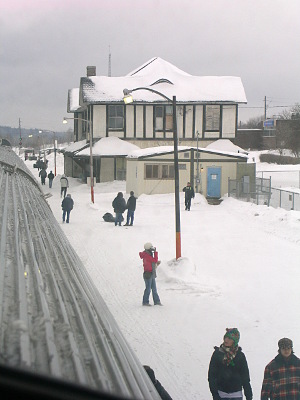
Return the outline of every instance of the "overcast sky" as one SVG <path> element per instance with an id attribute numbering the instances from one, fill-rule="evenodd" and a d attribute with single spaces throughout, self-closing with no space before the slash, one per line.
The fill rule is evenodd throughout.
<path id="1" fill-rule="evenodd" d="M 289 107 L 300 101 L 300 0 L 93 0 L 0 0 L 0 125 L 18 127 L 20 117 L 22 127 L 61 131 L 66 129 L 61 120 L 67 115 L 67 90 L 79 86 L 80 76 L 86 76 L 86 65 L 96 65 L 98 75 L 108 75 L 109 45 L 111 50 L 111 66 L 112 76 L 123 76 L 153 57 L 160 57 L 192 75 L 228 75 L 241 77 L 249 104 L 240 106 L 239 120 L 246 121 L 250 118 L 264 114 L 264 97 L 267 96 L 267 117 L 282 112 L 281 106 Z"/>

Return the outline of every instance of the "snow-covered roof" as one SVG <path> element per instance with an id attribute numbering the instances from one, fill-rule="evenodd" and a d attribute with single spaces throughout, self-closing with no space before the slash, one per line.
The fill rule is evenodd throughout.
<path id="1" fill-rule="evenodd" d="M 116 137 L 106 137 L 101 139 L 97 142 L 93 144 L 93 147 L 92 151 L 94 156 L 126 156 L 133 151 L 137 150 L 140 148 L 133 144 L 120 139 Z M 90 151 L 89 147 L 82 150 L 75 155 L 77 156 L 90 156 Z"/>
<path id="2" fill-rule="evenodd" d="M 249 154 L 245 150 L 238 146 L 234 144 L 228 139 L 221 139 L 217 140 L 207 146 L 206 149 L 217 150 L 233 152 L 238 153 Z"/>
<path id="3" fill-rule="evenodd" d="M 132 159 L 145 158 L 143 157 L 158 155 L 172 153 L 174 152 L 174 146 L 158 146 L 156 147 L 151 147 L 132 151 L 127 157 Z M 208 153 L 227 156 L 232 157 L 236 157 L 246 159 L 248 158 L 246 154 L 242 154 L 235 151 L 230 151 L 210 149 L 206 148 L 198 148 L 198 151 L 204 153 Z M 197 150 L 197 147 L 191 146 L 178 146 L 178 152 L 183 152 L 191 150 Z"/>
<path id="4" fill-rule="evenodd" d="M 87 146 L 87 144 L 86 140 L 80 140 L 82 141 L 78 141 L 71 144 L 64 149 L 64 152 L 73 153 L 78 151 L 82 149 Z"/>
<path id="5" fill-rule="evenodd" d="M 75 112 L 79 110 L 81 108 L 79 102 L 79 88 L 73 88 L 68 91 L 68 107 L 67 111 L 70 112 Z"/>
<path id="6" fill-rule="evenodd" d="M 123 89 L 134 89 L 142 87 L 146 87 L 160 92 L 171 99 L 176 95 L 177 102 L 215 102 L 246 103 L 247 101 L 243 85 L 240 77 L 228 76 L 193 76 L 179 69 L 170 63 L 158 57 L 155 57 L 127 75 L 122 77 L 93 76 L 81 78 L 79 99 L 86 103 L 97 103 L 118 102 L 123 101 Z M 133 93 L 134 102 L 166 102 L 162 97 L 146 90 L 138 90 Z"/>

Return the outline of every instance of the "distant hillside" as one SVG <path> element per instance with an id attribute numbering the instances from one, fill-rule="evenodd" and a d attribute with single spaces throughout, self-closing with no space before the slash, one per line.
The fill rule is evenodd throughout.
<path id="1" fill-rule="evenodd" d="M 54 139 L 54 134 L 51 132 L 42 130 L 42 133 L 38 133 L 40 129 L 35 128 L 31 129 L 21 128 L 22 145 L 26 147 L 37 147 L 48 144 L 52 144 Z M 8 140 L 14 147 L 19 145 L 20 132 L 19 128 L 14 128 L 6 126 L 0 126 L 0 138 L 4 138 Z M 73 141 L 73 133 L 69 128 L 68 132 L 55 132 L 55 139 L 60 143 L 69 142 Z"/>

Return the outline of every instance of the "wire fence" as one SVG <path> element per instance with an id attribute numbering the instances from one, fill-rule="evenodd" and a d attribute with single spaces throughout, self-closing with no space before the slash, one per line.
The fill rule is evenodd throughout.
<path id="1" fill-rule="evenodd" d="M 260 205 L 264 205 L 271 206 L 275 208 L 279 207 L 288 210 L 293 210 L 300 211 L 300 193 L 290 191 L 271 187 L 271 176 L 269 179 L 256 177 L 255 183 L 249 183 L 243 179 L 239 180 L 228 180 L 228 196 L 233 197 L 239 200 L 250 202 Z"/>

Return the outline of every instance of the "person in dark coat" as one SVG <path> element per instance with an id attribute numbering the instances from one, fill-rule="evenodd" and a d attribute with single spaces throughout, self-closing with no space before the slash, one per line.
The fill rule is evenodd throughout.
<path id="1" fill-rule="evenodd" d="M 71 210 L 73 209 L 74 203 L 73 199 L 71 198 L 71 194 L 69 194 L 63 199 L 62 204 L 63 214 L 62 219 L 63 217 L 63 222 L 65 222 L 65 217 L 67 217 L 66 219 L 66 223 L 69 223 L 70 215 Z"/>
<path id="2" fill-rule="evenodd" d="M 39 175 L 41 178 L 41 184 L 44 185 L 45 185 L 45 180 L 47 176 L 47 173 L 45 169 L 43 168 L 42 168 L 39 173 Z"/>
<path id="3" fill-rule="evenodd" d="M 132 226 L 133 224 L 134 218 L 134 214 L 136 207 L 136 199 L 132 190 L 130 193 L 130 196 L 127 202 L 127 221 L 125 225 L 126 226 Z"/>
<path id="4" fill-rule="evenodd" d="M 119 192 L 115 198 L 112 203 L 113 208 L 116 215 L 115 220 L 115 226 L 116 226 L 119 224 L 120 227 L 123 219 L 122 213 L 123 214 L 126 208 L 126 203 L 122 192 Z"/>
<path id="5" fill-rule="evenodd" d="M 293 343 L 291 339 L 283 338 L 278 341 L 278 355 L 265 367 L 264 376 L 261 392 L 261 400 L 276 400 L 274 399 L 283 400 L 300 400 L 300 359 L 294 355 L 293 348 Z"/>
<path id="6" fill-rule="evenodd" d="M 50 171 L 49 175 L 48 173 L 49 184 L 49 188 L 52 188 L 53 178 L 54 180 L 54 175 L 52 171 Z"/>
<path id="7" fill-rule="evenodd" d="M 245 355 L 244 354 L 238 344 L 240 338 L 240 334 L 237 328 L 227 328 L 224 337 L 224 341 L 220 347 L 215 347 L 215 351 L 212 355 L 209 367 L 208 376 L 209 386 L 213 399 L 214 400 L 219 400 L 223 399 L 230 400 L 242 400 L 243 396 L 242 389 L 244 389 L 244 393 L 247 400 L 252 400 L 253 397 L 248 367 Z"/>
<path id="8" fill-rule="evenodd" d="M 171 396 L 168 393 L 161 384 L 156 378 L 153 369 L 146 365 L 143 366 L 148 375 L 157 391 L 162 400 L 172 400 Z"/>
<path id="9" fill-rule="evenodd" d="M 183 192 L 185 192 L 185 210 L 186 210 L 190 211 L 191 203 L 191 199 L 195 197 L 194 189 L 191 186 L 190 182 L 188 182 L 186 187 L 183 188 Z"/>

